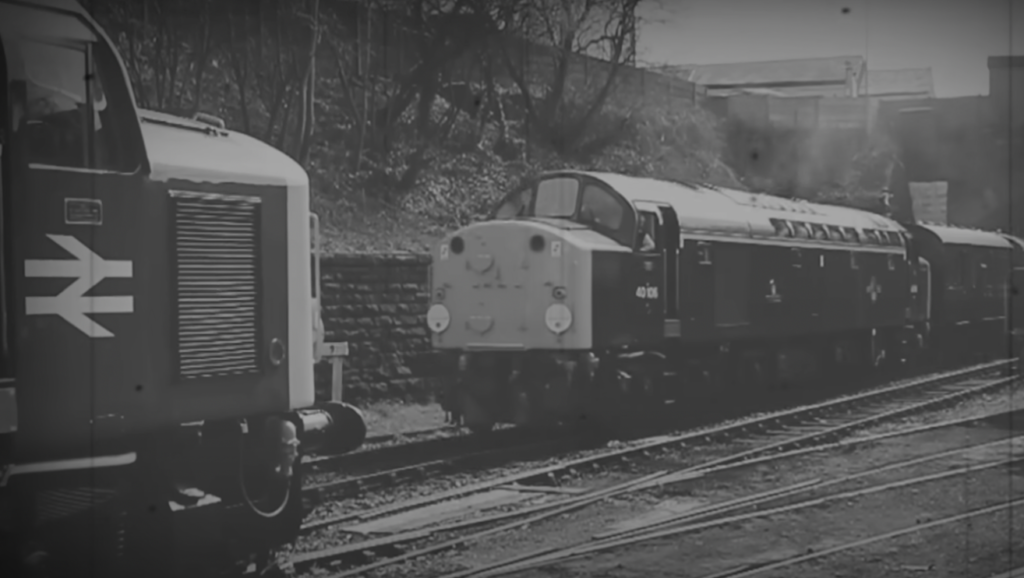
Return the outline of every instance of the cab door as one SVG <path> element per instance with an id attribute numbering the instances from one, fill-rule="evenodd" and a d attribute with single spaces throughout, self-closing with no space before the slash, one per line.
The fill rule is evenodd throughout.
<path id="1" fill-rule="evenodd" d="M 674 209 L 669 204 L 650 202 L 638 203 L 641 215 L 641 225 L 649 227 L 644 233 L 649 235 L 654 243 L 653 251 L 660 255 L 662 277 L 660 281 L 661 293 L 660 297 L 663 326 L 662 337 L 677 338 L 681 336 L 681 325 L 679 315 L 680 304 L 679 279 L 680 275 L 679 266 L 680 239 L 678 217 Z"/>
<path id="2" fill-rule="evenodd" d="M 663 339 L 667 302 L 671 300 L 666 283 L 666 254 L 664 250 L 664 226 L 663 217 L 658 207 L 645 203 L 638 206 L 638 217 L 637 236 L 632 257 L 632 273 L 629 277 L 628 293 L 634 301 L 633 310 L 638 313 L 633 323 L 638 341 L 642 343 L 655 343 Z"/>
<path id="3" fill-rule="evenodd" d="M 142 178 L 145 155 L 134 104 L 122 69 L 108 42 L 86 21 L 73 14 L 38 7 L 0 3 L 0 29 L 6 61 L 11 143 L 5 143 L 5 167 L 11 170 L 10 190 L 5 189 L 12 217 L 14 302 L 18 418 L 16 460 L 32 461 L 105 452 L 105 442 L 123 432 L 125 409 L 146 386 L 140 374 L 147 362 L 135 311 L 138 306 L 138 270 L 145 240 L 140 233 L 158 224 L 144 222 Z"/>
<path id="4" fill-rule="evenodd" d="M 659 240 L 664 258 L 665 298 L 664 308 L 665 322 L 665 336 L 670 338 L 681 337 L 681 324 L 679 316 L 679 260 L 680 240 L 678 216 L 670 205 L 660 205 L 659 210 L 661 218 L 659 236 Z"/>

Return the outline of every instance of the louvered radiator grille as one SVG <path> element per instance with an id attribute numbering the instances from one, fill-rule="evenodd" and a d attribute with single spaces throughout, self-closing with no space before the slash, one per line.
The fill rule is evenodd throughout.
<path id="1" fill-rule="evenodd" d="M 173 192 L 174 278 L 176 291 L 177 372 L 180 380 L 254 373 L 260 371 L 261 316 L 260 247 L 260 201 L 255 197 L 216 195 Z"/>

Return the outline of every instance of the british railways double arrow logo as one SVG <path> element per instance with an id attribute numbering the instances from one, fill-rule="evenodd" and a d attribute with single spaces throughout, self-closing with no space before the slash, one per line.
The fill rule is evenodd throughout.
<path id="1" fill-rule="evenodd" d="M 74 237 L 62 235 L 46 235 L 77 260 L 25 260 L 25 276 L 31 278 L 76 278 L 74 282 L 55 297 L 26 297 L 26 315 L 58 315 L 91 338 L 106 338 L 115 335 L 91 319 L 86 314 L 133 313 L 133 296 L 97 297 L 86 297 L 85 293 L 106 278 L 132 278 L 132 261 L 106 261 Z"/>

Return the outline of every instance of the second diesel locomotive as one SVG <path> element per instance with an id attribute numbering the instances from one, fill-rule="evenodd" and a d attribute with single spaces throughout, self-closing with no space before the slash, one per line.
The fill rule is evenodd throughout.
<path id="1" fill-rule="evenodd" d="M 1009 284 L 1012 261 L 1022 259 L 1022 243 L 1001 234 L 928 224 L 903 224 L 874 213 L 704 185 L 594 172 L 563 170 L 542 174 L 506 196 L 487 219 L 455 231 L 436 248 L 431 271 L 431 303 L 427 318 L 435 349 L 458 370 L 445 396 L 446 409 L 474 430 L 489 430 L 497 423 L 536 424 L 616 411 L 639 400 L 685 397 L 694 384 L 753 387 L 805 382 L 828 371 L 865 372 L 912 362 L 925 354 L 1005 354 L 1009 319 Z"/>

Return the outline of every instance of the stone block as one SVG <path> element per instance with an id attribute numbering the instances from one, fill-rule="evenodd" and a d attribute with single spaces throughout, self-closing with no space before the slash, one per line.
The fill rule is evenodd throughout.
<path id="1" fill-rule="evenodd" d="M 325 255 L 321 262 L 322 311 L 328 340 L 349 341 L 350 355 L 345 360 L 346 398 L 354 403 L 380 398 L 436 392 L 442 380 L 423 378 L 407 365 L 407 357 L 431 350 L 429 335 L 425 325 L 425 314 L 429 305 L 428 269 L 431 261 L 430 255 L 403 253 Z M 329 398 L 331 372 L 329 363 L 320 363 L 314 369 L 318 397 Z"/>

